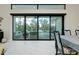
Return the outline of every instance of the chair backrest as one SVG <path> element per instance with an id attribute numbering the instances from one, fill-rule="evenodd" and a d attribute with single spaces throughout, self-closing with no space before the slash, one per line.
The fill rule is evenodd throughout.
<path id="1" fill-rule="evenodd" d="M 79 30 L 75 30 L 75 33 L 78 37 L 79 35 Z"/>
<path id="2" fill-rule="evenodd" d="M 56 50 L 56 54 L 59 52 L 61 52 L 61 54 L 64 54 L 62 43 L 60 36 L 60 33 L 58 31 L 54 31 L 55 43 Z"/>
<path id="3" fill-rule="evenodd" d="M 71 30 L 64 30 L 65 34 L 66 35 L 70 36 L 71 34 Z"/>

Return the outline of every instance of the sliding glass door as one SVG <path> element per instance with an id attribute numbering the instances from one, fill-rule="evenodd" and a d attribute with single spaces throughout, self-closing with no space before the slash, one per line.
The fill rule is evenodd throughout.
<path id="1" fill-rule="evenodd" d="M 14 35 L 14 39 L 24 39 L 24 16 L 14 16 L 14 22 L 13 26 L 14 24 L 14 29 L 13 33 Z"/>
<path id="2" fill-rule="evenodd" d="M 49 39 L 49 36 L 50 32 L 49 34 L 50 28 L 50 22 L 49 24 L 50 20 L 49 16 L 39 16 L 38 18 L 39 26 L 39 30 L 38 28 L 39 32 L 38 31 L 39 35 L 39 39 Z"/>
<path id="3" fill-rule="evenodd" d="M 37 16 L 26 16 L 26 39 L 37 39 Z"/>
<path id="4" fill-rule="evenodd" d="M 51 16 L 51 39 L 53 39 L 54 38 L 53 31 L 59 31 L 61 35 L 62 33 L 62 16 Z M 63 25 L 64 25 L 64 24 L 63 23 Z"/>
<path id="5" fill-rule="evenodd" d="M 64 30 L 63 31 L 64 26 L 63 28 L 64 24 L 63 22 L 64 20 L 62 16 L 39 16 L 35 15 L 37 16 L 14 16 L 13 19 L 13 39 L 20 40 L 20 39 L 23 40 L 49 40 L 54 38 L 53 31 L 59 31 L 60 33 L 61 34 L 62 34 Z"/>

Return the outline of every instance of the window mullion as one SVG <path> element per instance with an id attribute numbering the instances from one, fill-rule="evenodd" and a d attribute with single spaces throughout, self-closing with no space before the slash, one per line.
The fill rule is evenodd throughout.
<path id="1" fill-rule="evenodd" d="M 24 16 L 24 40 L 26 40 L 26 16 Z"/>
<path id="2" fill-rule="evenodd" d="M 39 40 L 39 16 L 37 16 L 37 40 Z"/>

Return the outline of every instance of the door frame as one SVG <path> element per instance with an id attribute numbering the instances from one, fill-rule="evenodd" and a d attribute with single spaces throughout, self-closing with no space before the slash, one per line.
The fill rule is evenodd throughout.
<path id="1" fill-rule="evenodd" d="M 62 35 L 64 35 L 64 18 L 66 14 L 67 13 L 54 13 L 56 14 L 52 13 L 27 13 L 29 14 L 25 13 L 12 13 L 9 15 L 12 15 L 12 40 L 14 40 L 19 41 L 17 40 L 19 39 L 14 39 L 14 16 L 24 16 L 24 20 L 26 21 L 26 16 L 37 16 L 37 24 L 38 22 L 38 16 L 49 16 L 50 18 L 50 26 L 49 33 L 50 35 L 49 36 L 50 38 L 48 39 L 38 39 L 38 31 L 37 34 L 37 39 L 31 39 L 27 40 L 26 37 L 26 36 L 25 36 L 24 35 L 24 40 L 20 39 L 19 40 L 22 41 L 26 40 L 24 41 L 39 41 L 37 40 L 41 41 L 39 40 L 46 41 L 50 41 L 54 39 L 51 39 L 51 21 L 51 16 L 62 16 Z M 25 32 L 24 30 L 25 34 L 26 35 L 26 30 L 25 28 Z M 38 24 L 37 26 L 37 32 L 38 30 Z M 23 26 L 26 27 L 26 25 Z"/>

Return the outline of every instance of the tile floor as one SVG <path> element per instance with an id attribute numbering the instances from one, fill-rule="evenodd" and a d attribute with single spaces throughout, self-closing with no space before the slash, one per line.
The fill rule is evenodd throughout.
<path id="1" fill-rule="evenodd" d="M 54 41 L 10 41 L 6 43 L 0 43 L 0 47 L 4 47 L 5 49 L 5 55 L 54 55 L 55 53 L 55 45 L 54 47 L 55 43 Z"/>

